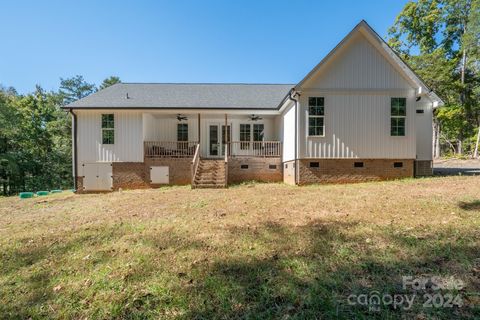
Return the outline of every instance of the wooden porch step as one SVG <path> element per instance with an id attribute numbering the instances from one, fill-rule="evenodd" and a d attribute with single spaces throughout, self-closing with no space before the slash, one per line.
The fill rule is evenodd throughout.
<path id="1" fill-rule="evenodd" d="M 214 159 L 200 159 L 198 166 L 197 172 L 192 184 L 192 188 L 225 188 L 227 185 L 225 177 L 225 164 L 224 160 Z"/>

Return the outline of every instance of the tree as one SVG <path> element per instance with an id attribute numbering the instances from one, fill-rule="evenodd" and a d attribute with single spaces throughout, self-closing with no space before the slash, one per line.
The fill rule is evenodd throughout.
<path id="1" fill-rule="evenodd" d="M 121 81 L 119 77 L 115 76 L 111 76 L 108 78 L 104 79 L 102 83 L 99 88 L 101 90 L 118 83 L 121 83 Z"/>
<path id="2" fill-rule="evenodd" d="M 7 195 L 26 190 L 31 191 L 46 190 L 71 187 L 71 157 L 70 116 L 60 108 L 63 102 L 63 96 L 54 92 L 47 92 L 37 85 L 35 92 L 20 96 L 14 89 L 0 89 L 0 189 L 3 194 Z"/>
<path id="3" fill-rule="evenodd" d="M 425 81 L 430 87 L 439 93 L 446 103 L 445 109 L 453 110 L 438 110 L 436 121 L 440 122 L 437 127 L 443 131 L 440 135 L 449 146 L 456 144 L 455 152 L 460 155 L 467 151 L 472 152 L 473 156 L 478 156 L 478 143 L 473 143 L 475 136 L 480 141 L 480 107 L 478 97 L 480 83 L 479 78 L 479 37 L 480 29 L 479 0 L 420 0 L 408 2 L 396 19 L 394 24 L 389 31 L 390 38 L 389 43 L 413 68 Z"/>
<path id="4" fill-rule="evenodd" d="M 64 79 L 60 78 L 61 82 L 60 83 L 60 88 L 59 92 L 63 99 L 63 104 L 68 104 L 85 97 L 97 91 L 95 84 L 87 83 L 81 75 L 78 75 L 71 78 Z"/>

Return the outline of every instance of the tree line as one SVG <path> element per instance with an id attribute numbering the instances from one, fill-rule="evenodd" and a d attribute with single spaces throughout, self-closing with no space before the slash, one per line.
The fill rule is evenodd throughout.
<path id="1" fill-rule="evenodd" d="M 436 109 L 434 117 L 434 136 L 432 140 L 434 148 L 434 156 L 468 156 L 478 158 L 480 139 L 480 0 L 420 0 L 408 2 L 404 7 L 389 30 L 388 43 L 445 102 L 445 106 Z M 38 85 L 33 93 L 19 95 L 14 88 L 0 87 L 0 192 L 6 195 L 24 191 L 59 188 L 70 188 L 73 184 L 72 174 L 71 119 L 60 107 L 120 81 L 118 77 L 108 77 L 98 88 L 93 84 L 87 83 L 81 75 L 66 79 L 61 79 L 58 92 L 47 92 Z"/>
<path id="2" fill-rule="evenodd" d="M 118 77 L 112 76 L 104 80 L 98 88 L 93 84 L 86 82 L 82 76 L 77 76 L 61 80 L 58 92 L 46 91 L 37 85 L 35 91 L 27 94 L 20 94 L 13 88 L 0 86 L 0 193 L 4 195 L 14 194 L 23 191 L 33 191 L 70 188 L 73 186 L 72 165 L 71 119 L 69 114 L 60 107 L 83 97 L 121 81 Z"/>
<path id="3" fill-rule="evenodd" d="M 480 129 L 480 0 L 419 0 L 408 2 L 398 16 L 389 31 L 389 44 L 444 101 L 446 105 L 435 110 L 433 146 L 435 158 L 452 155 L 479 158 Z"/>

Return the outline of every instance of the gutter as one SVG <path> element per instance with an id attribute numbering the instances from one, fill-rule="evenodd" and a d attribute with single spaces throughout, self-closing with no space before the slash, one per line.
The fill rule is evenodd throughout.
<path id="1" fill-rule="evenodd" d="M 72 116 L 73 140 L 72 146 L 73 150 L 73 171 L 74 185 L 74 189 L 77 190 L 77 166 L 78 168 L 77 162 L 78 164 L 77 157 L 77 115 L 73 112 L 71 108 L 67 110 Z"/>

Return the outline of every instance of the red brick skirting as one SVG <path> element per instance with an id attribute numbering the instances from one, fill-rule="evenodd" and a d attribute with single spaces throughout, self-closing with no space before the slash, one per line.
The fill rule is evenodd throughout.
<path id="1" fill-rule="evenodd" d="M 113 189 L 118 190 L 119 188 L 126 189 L 137 189 L 148 188 L 150 187 L 149 180 L 149 173 L 145 166 L 145 164 L 141 162 L 113 162 L 112 172 L 113 178 Z"/>
<path id="2" fill-rule="evenodd" d="M 191 166 L 192 158 L 159 158 L 157 159 L 145 159 L 145 166 L 149 173 L 150 170 L 150 166 L 169 166 L 169 184 L 176 185 L 186 185 L 191 184 Z M 148 183 L 150 183 L 150 178 L 148 172 Z M 151 185 L 152 186 L 160 186 L 158 185 Z"/>
<path id="3" fill-rule="evenodd" d="M 275 182 L 282 182 L 282 164 L 280 158 L 265 158 L 243 157 L 239 157 L 237 158 L 230 158 L 228 161 L 228 183 L 238 183 L 246 181 Z"/>
<path id="4" fill-rule="evenodd" d="M 326 183 L 345 183 L 397 179 L 411 177 L 414 175 L 414 159 L 302 159 L 297 161 L 299 168 L 299 184 Z M 359 162 L 363 163 L 363 167 L 355 167 L 355 162 Z M 393 163 L 402 163 L 402 167 L 395 167 Z"/>

